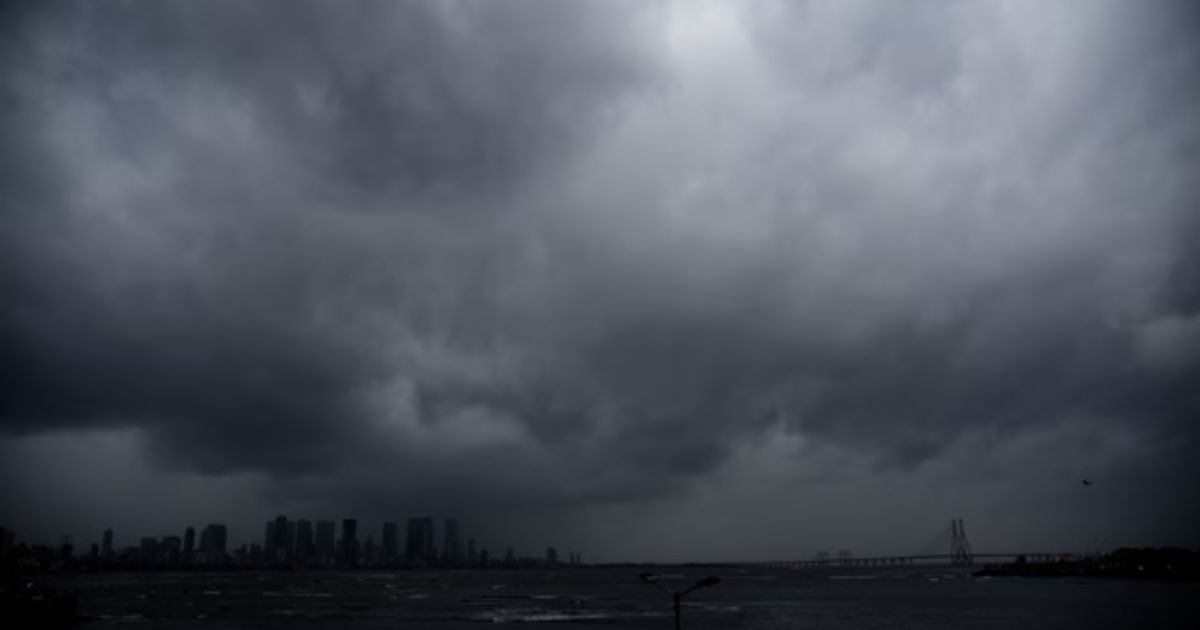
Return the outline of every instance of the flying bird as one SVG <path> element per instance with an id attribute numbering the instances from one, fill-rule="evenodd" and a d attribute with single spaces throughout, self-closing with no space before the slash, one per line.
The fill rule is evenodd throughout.
<path id="1" fill-rule="evenodd" d="M 1085 486 L 1091 486 L 1092 482 L 1089 480 L 1085 478 L 1086 479 L 1082 479 L 1082 485 Z"/>

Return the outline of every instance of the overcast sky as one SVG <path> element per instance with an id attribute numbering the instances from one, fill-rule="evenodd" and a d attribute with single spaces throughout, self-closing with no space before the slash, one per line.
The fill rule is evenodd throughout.
<path id="1" fill-rule="evenodd" d="M 255 540 L 273 515 L 358 519 L 378 536 L 380 520 L 453 514 L 489 548 L 582 550 L 586 560 L 808 558 L 820 550 L 883 553 L 949 551 L 948 520 L 962 517 L 976 551 L 1088 551 L 1125 544 L 1200 546 L 1200 24 L 1198 7 L 1186 1 L 806 2 L 102 2 L 5 4 L 0 55 L 0 522 L 26 540 L 94 542 L 111 525 L 120 544 L 222 520 L 236 543 Z"/>

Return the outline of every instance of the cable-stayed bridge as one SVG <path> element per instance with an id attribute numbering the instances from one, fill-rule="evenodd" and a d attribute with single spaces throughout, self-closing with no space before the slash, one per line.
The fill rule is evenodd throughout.
<path id="1" fill-rule="evenodd" d="M 1050 551 L 1033 551 L 973 552 L 962 519 L 952 519 L 950 530 L 951 536 L 949 553 L 932 553 L 863 557 L 855 557 L 847 550 L 840 550 L 835 558 L 823 551 L 814 558 L 797 560 L 757 561 L 732 563 L 738 566 L 747 567 L 804 569 L 809 568 L 843 567 L 894 566 L 922 565 L 927 566 L 972 566 L 978 561 L 998 563 L 1005 561 L 1012 562 L 1022 558 L 1029 562 L 1047 562 L 1077 557 L 1079 554 Z"/>

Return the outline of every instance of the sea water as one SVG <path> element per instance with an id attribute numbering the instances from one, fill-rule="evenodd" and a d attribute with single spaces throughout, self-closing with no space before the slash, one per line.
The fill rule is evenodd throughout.
<path id="1" fill-rule="evenodd" d="M 57 588 L 77 594 L 84 628 L 121 627 L 216 629 L 269 628 L 463 628 L 502 624 L 530 624 L 550 628 L 672 628 L 673 614 L 667 594 L 638 578 L 644 567 L 585 567 L 557 570 L 158 573 L 64 576 L 53 580 Z M 1200 584 L 1088 578 L 978 578 L 963 570 L 941 569 L 810 571 L 695 567 L 656 569 L 664 586 L 683 589 L 708 575 L 720 575 L 721 583 L 689 594 L 682 609 L 683 628 L 798 628 L 831 629 L 892 628 L 927 629 L 960 628 L 1137 628 L 1141 630 L 1200 627 Z"/>

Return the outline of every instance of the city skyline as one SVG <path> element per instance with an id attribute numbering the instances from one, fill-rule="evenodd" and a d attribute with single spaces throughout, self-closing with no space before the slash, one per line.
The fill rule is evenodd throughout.
<path id="1" fill-rule="evenodd" d="M 304 537 L 330 545 L 324 514 L 362 543 L 394 521 L 397 552 L 408 552 L 409 514 L 455 515 L 461 556 L 474 524 L 485 524 L 491 554 L 581 551 L 588 561 L 715 561 L 853 553 L 881 557 L 944 544 L 940 532 L 952 518 L 967 522 L 976 548 L 1093 552 L 1123 547 L 1200 546 L 1200 392 L 1200 3 L 1184 0 L 1053 2 L 662 0 L 343 2 L 320 0 L 101 2 L 5 2 L 0 10 L 0 525 L 45 544 L 140 532 L 172 550 L 199 546 L 205 523 L 226 523 L 231 542 L 268 537 L 275 552 Z M 413 553 L 430 558 L 446 527 L 415 523 Z"/>
<path id="2" fill-rule="evenodd" d="M 381 523 L 382 534 L 377 541 L 372 530 L 360 539 L 357 518 L 344 518 L 339 529 L 335 519 L 324 519 L 314 520 L 279 515 L 267 520 L 263 537 L 238 544 L 230 544 L 229 528 L 224 523 L 207 523 L 197 539 L 194 526 L 186 526 L 183 537 L 173 534 L 158 536 L 132 535 L 128 544 L 123 544 L 112 528 L 106 528 L 96 542 L 89 543 L 66 536 L 53 545 L 26 539 L 0 524 L 4 557 L 10 559 L 19 546 L 27 554 L 47 553 L 61 561 L 78 561 L 143 568 L 161 566 L 241 566 L 265 568 L 301 567 L 318 569 L 391 568 L 476 568 L 522 564 L 526 565 L 560 566 L 556 546 L 545 547 L 545 555 L 515 554 L 510 544 L 503 562 L 489 552 L 486 543 L 477 544 L 476 536 L 461 537 L 457 518 L 410 517 L 403 547 L 399 543 L 399 529 L 396 520 Z M 563 565 L 570 566 L 581 564 L 582 553 L 570 550 Z M 444 528 L 442 538 L 436 539 L 435 523 L 440 521 Z"/>

